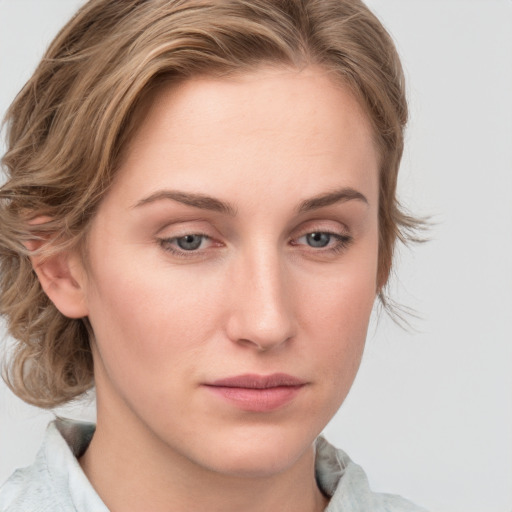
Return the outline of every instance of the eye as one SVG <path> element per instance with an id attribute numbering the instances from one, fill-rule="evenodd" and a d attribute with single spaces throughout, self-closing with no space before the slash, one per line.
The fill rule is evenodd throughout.
<path id="1" fill-rule="evenodd" d="M 163 249 L 177 256 L 185 257 L 195 255 L 193 254 L 201 253 L 209 247 L 213 242 L 209 236 L 198 233 L 190 233 L 182 236 L 169 238 L 163 238 L 159 240 L 159 242 Z"/>
<path id="2" fill-rule="evenodd" d="M 330 233 L 320 232 L 315 232 L 309 233 L 304 237 L 307 243 L 310 247 L 321 248 L 325 247 L 330 243 L 332 235 Z"/>
<path id="3" fill-rule="evenodd" d="M 189 234 L 175 239 L 178 246 L 182 249 L 186 251 L 193 251 L 199 248 L 206 237 L 203 235 L 193 234 Z"/>
<path id="4" fill-rule="evenodd" d="M 353 239 L 350 235 L 325 231 L 312 231 L 292 241 L 292 245 L 297 246 L 306 246 L 316 250 L 315 252 L 332 253 L 337 253 L 342 251 L 349 246 Z"/>

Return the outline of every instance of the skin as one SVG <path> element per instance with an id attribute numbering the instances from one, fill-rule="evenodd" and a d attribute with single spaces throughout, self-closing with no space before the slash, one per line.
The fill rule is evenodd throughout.
<path id="1" fill-rule="evenodd" d="M 87 237 L 87 266 L 78 254 L 65 254 L 36 268 L 47 293 L 65 315 L 88 316 L 97 339 L 93 345 L 98 412 L 97 431 L 80 465 L 111 511 L 145 510 L 150 502 L 152 511 L 310 511 L 323 510 L 327 501 L 315 484 L 313 442 L 346 398 L 360 363 L 370 314 L 376 294 L 378 243 L 378 158 L 368 120 L 350 92 L 334 82 L 320 69 L 312 67 L 301 70 L 262 68 L 253 73 L 225 79 L 197 78 L 159 90 L 129 145 L 114 184 L 102 202 Z M 213 393 L 203 384 L 242 374 L 267 375 L 280 372 L 295 376 L 305 383 L 294 398 L 281 407 L 267 412 L 246 411 Z M 227 204 L 229 211 L 214 211 L 215 203 L 183 204 L 175 192 L 204 195 Z M 187 251 L 179 248 L 185 235 L 201 234 L 199 248 Z M 326 247 L 312 246 L 310 233 L 332 233 L 320 236 Z M 308 201 L 331 193 L 331 205 Z M 332 194 L 342 191 L 350 196 L 334 201 Z"/>

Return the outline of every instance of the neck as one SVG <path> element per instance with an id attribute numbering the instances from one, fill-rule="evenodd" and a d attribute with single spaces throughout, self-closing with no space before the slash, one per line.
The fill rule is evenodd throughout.
<path id="1" fill-rule="evenodd" d="M 147 509 L 149 504 L 153 512 L 203 511 L 222 512 L 240 511 L 255 512 L 273 510 L 301 512 L 319 512 L 325 509 L 328 501 L 317 487 L 314 472 L 314 450 L 312 446 L 289 468 L 276 474 L 268 475 L 244 475 L 224 474 L 202 467 L 176 452 L 155 436 L 150 434 L 137 418 L 107 414 L 98 403 L 98 420 L 96 432 L 87 451 L 80 460 L 82 468 L 99 495 L 111 512 L 124 512 Z"/>

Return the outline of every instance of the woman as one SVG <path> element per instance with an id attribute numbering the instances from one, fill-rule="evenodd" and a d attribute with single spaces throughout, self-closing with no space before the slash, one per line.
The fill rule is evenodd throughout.
<path id="1" fill-rule="evenodd" d="M 318 436 L 348 394 L 361 358 L 371 309 L 377 296 L 382 299 L 397 236 L 404 239 L 415 221 L 400 211 L 395 192 L 407 112 L 400 64 L 391 40 L 377 20 L 360 1 L 188 1 L 90 0 L 61 32 L 8 113 L 9 146 L 3 161 L 9 176 L 1 191 L 1 311 L 18 346 L 6 373 L 11 388 L 27 402 L 48 408 L 64 403 L 95 386 L 97 398 L 97 426 L 60 421 L 51 424 L 35 465 L 14 475 L 0 491 L 0 510 L 191 510 L 398 511 L 419 509 L 400 497 L 372 493 L 360 468 Z"/>

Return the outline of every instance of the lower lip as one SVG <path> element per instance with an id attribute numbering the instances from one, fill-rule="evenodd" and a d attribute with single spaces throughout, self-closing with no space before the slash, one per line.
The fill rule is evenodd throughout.
<path id="1" fill-rule="evenodd" d="M 303 385 L 295 386 L 281 386 L 263 389 L 231 387 L 211 386 L 206 386 L 210 391 L 236 406 L 238 408 L 246 411 L 257 412 L 266 412 L 275 410 L 280 408 L 291 402 L 299 393 Z"/>

